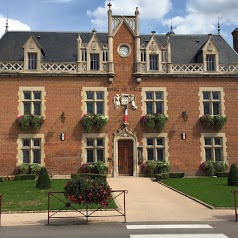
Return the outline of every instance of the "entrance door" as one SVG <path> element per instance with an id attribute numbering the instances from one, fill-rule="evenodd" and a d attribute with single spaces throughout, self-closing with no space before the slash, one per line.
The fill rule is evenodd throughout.
<path id="1" fill-rule="evenodd" d="M 118 165 L 119 175 L 133 175 L 133 141 L 131 140 L 119 140 L 118 143 Z"/>

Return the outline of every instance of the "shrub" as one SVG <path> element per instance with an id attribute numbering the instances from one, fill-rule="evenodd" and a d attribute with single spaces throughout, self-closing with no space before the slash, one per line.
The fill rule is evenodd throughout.
<path id="1" fill-rule="evenodd" d="M 100 204 L 103 206 L 107 206 L 108 204 L 107 200 L 111 197 L 111 190 L 106 180 L 98 179 L 93 179 L 89 177 L 80 177 L 76 180 L 70 180 L 66 185 L 64 189 L 64 193 L 65 197 L 69 199 L 72 202 L 82 204 L 86 203 L 87 204 L 93 203 Z"/>
<path id="2" fill-rule="evenodd" d="M 14 172 L 15 175 L 24 174 L 36 174 L 34 175 L 38 176 L 41 169 L 41 165 L 36 163 L 30 164 L 24 163 L 16 167 L 15 171 Z"/>
<path id="3" fill-rule="evenodd" d="M 4 182 L 6 180 L 2 177 L 0 177 L 0 182 Z"/>
<path id="4" fill-rule="evenodd" d="M 15 175 L 14 181 L 15 179 L 15 181 L 24 180 L 35 180 L 36 177 L 35 174 L 21 174 L 19 175 Z"/>
<path id="5" fill-rule="evenodd" d="M 228 173 L 228 178 L 227 182 L 229 186 L 231 186 L 238 185 L 238 175 L 237 166 L 234 164 L 232 164 L 230 168 L 229 175 Z"/>
<path id="6" fill-rule="evenodd" d="M 80 177 L 84 178 L 88 179 L 86 178 L 95 179 L 100 179 L 106 181 L 106 175 L 100 174 L 86 173 L 82 173 L 78 175 L 76 179 Z"/>
<path id="7" fill-rule="evenodd" d="M 40 171 L 38 179 L 37 178 L 36 188 L 42 189 L 46 189 L 51 187 L 51 181 L 49 177 L 47 169 L 44 167 L 42 167 Z"/>
<path id="8" fill-rule="evenodd" d="M 102 174 L 106 174 L 108 169 L 108 165 L 107 167 L 103 161 L 100 161 L 96 162 L 83 164 L 81 165 L 78 171 L 78 173 L 87 173 Z"/>
<path id="9" fill-rule="evenodd" d="M 200 168 L 204 171 L 205 171 L 208 176 L 213 176 L 217 173 L 220 172 L 224 172 L 226 170 L 227 166 L 227 164 L 225 162 L 221 161 L 215 161 L 215 162 L 210 160 L 208 161 L 206 161 L 200 165 Z"/>
<path id="10" fill-rule="evenodd" d="M 157 161 L 153 160 L 148 160 L 146 163 L 142 164 L 142 167 L 144 171 L 146 176 L 150 177 L 155 176 L 155 174 L 167 173 L 169 170 L 169 164 L 166 162 Z"/>

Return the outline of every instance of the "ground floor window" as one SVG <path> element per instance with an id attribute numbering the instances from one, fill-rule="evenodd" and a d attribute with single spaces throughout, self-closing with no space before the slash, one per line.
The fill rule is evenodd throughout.
<path id="1" fill-rule="evenodd" d="M 87 163 L 101 161 L 105 161 L 105 145 L 104 147 L 105 141 L 104 143 L 104 138 L 86 138 L 86 161 Z"/>
<path id="2" fill-rule="evenodd" d="M 147 160 L 165 161 L 165 147 L 164 138 L 158 137 L 160 138 L 146 138 L 146 144 Z"/>
<path id="3" fill-rule="evenodd" d="M 221 161 L 226 161 L 226 156 L 227 158 L 226 151 L 226 138 L 224 133 L 204 133 L 203 135 L 202 133 L 201 140 L 203 153 L 203 161 L 212 161 L 216 162 Z"/>
<path id="4" fill-rule="evenodd" d="M 148 160 L 153 160 L 161 162 L 168 162 L 168 138 L 167 133 L 144 133 L 143 136 L 143 160 L 147 161 Z"/>
<path id="5" fill-rule="evenodd" d="M 204 140 L 204 148 L 206 161 L 223 161 L 223 141 L 222 143 L 223 138 L 221 137 L 205 137 Z"/>
<path id="6" fill-rule="evenodd" d="M 17 143 L 18 145 L 18 164 L 26 163 L 30 164 L 35 163 L 42 165 L 44 164 L 44 135 L 40 134 L 19 134 Z"/>

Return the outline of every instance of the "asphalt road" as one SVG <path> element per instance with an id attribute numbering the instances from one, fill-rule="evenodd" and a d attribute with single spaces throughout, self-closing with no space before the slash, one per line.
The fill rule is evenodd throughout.
<path id="1" fill-rule="evenodd" d="M 210 222 L 206 223 L 192 222 L 168 222 L 154 223 L 150 222 L 140 223 L 91 223 L 87 224 L 83 223 L 74 223 L 66 221 L 64 224 L 55 222 L 50 225 L 42 225 L 20 226 L 15 227 L 7 226 L 0 227 L 0 238 L 54 238 L 73 238 L 77 237 L 82 238 L 91 238 L 96 237 L 101 238 L 228 238 L 238 238 L 238 223 L 234 222 Z"/>

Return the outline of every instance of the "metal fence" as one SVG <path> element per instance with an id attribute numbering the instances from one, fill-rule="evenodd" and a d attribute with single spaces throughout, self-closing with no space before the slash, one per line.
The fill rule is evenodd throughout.
<path id="1" fill-rule="evenodd" d="M 86 223 L 88 223 L 89 218 L 92 217 L 116 217 L 120 216 L 124 217 L 124 222 L 126 222 L 126 197 L 125 195 L 129 192 L 126 190 L 112 190 L 111 193 L 112 195 L 108 202 L 109 206 L 105 207 L 103 205 L 99 205 L 99 207 L 95 209 L 90 208 L 86 203 L 84 209 L 80 209 L 75 206 L 75 204 L 69 201 L 64 201 L 63 196 L 64 192 L 48 192 L 48 224 L 50 224 L 50 219 L 55 218 L 72 218 L 85 217 L 86 219 Z M 63 216 L 59 214 L 64 214 L 67 212 L 72 212 L 73 210 L 79 216 Z M 55 209 L 53 205 L 52 199 L 57 200 L 57 202 L 61 204 L 61 208 Z M 111 201 L 113 201 L 117 204 L 116 208 L 109 205 Z M 103 214 L 95 215 L 99 212 L 103 212 Z M 118 202 L 118 197 L 120 201 L 121 199 L 121 203 Z M 106 214 L 110 212 L 109 211 L 114 214 Z"/>

